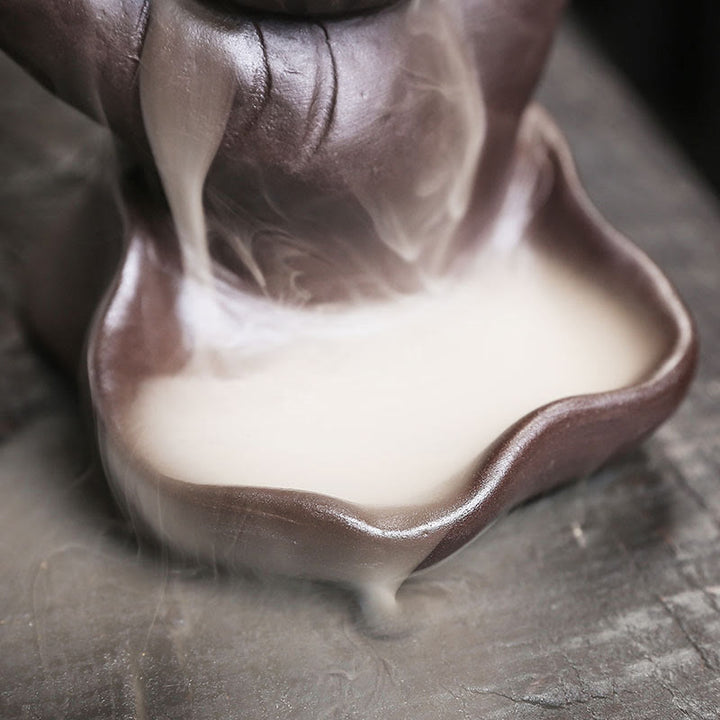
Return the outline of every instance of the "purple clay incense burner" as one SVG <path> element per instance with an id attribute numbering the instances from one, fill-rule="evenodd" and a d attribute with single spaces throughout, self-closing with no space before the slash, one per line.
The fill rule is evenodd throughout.
<path id="1" fill-rule="evenodd" d="M 693 323 L 671 285 L 647 257 L 600 218 L 579 185 L 567 147 L 550 119 L 529 101 L 544 63 L 563 2 L 559 0 L 364 0 L 248 0 L 235 2 L 52 0 L 9 0 L 0 10 L 0 45 L 48 88 L 112 130 L 117 138 L 118 178 L 124 227 L 123 247 L 102 242 L 90 252 L 113 268 L 87 306 L 97 307 L 84 360 L 107 472 L 119 499 L 136 523 L 173 548 L 209 561 L 348 583 L 383 604 L 411 571 L 436 563 L 467 543 L 504 511 L 523 500 L 597 468 L 612 456 L 644 438 L 676 408 L 688 387 L 696 360 Z M 290 407 L 297 385 L 320 386 L 335 369 L 307 373 L 317 357 L 343 356 L 344 319 L 365 339 L 395 316 L 422 323 L 438 314 L 456 287 L 495 288 L 482 266 L 511 268 L 519 253 L 529 253 L 531 268 L 547 257 L 596 298 L 630 309 L 650 338 L 644 363 L 631 379 L 551 396 L 508 417 L 459 464 L 453 482 L 419 500 L 359 501 L 357 494 L 314 491 L 304 480 L 275 487 L 246 476 L 265 440 L 299 478 L 327 469 L 316 454 L 317 472 L 292 455 L 293 433 L 273 437 L 285 410 L 254 445 L 252 422 L 231 436 L 249 445 L 236 456 L 219 439 L 238 418 L 265 418 L 267 408 L 250 391 L 259 367 L 286 392 L 277 407 Z M 211 478 L 232 472 L 235 482 L 176 476 L 167 468 L 191 466 L 194 459 L 165 464 L 144 450 L 167 420 L 154 401 L 140 414 L 141 398 L 178 397 L 205 381 L 222 389 L 216 402 L 228 418 L 200 441 L 193 425 L 173 425 L 166 455 L 175 457 L 178 445 L 195 443 Z M 57 294 L 45 291 L 27 299 L 28 315 L 46 344 L 70 367 L 83 352 Z M 541 327 L 531 348 L 520 350 L 484 330 L 467 330 L 468 348 L 482 335 L 497 357 L 527 355 L 526 365 L 508 380 L 507 397 L 540 367 L 533 350 L 559 341 Z M 445 375 L 470 388 L 491 372 L 481 364 L 419 382 L 401 401 L 419 415 Z M 454 419 L 442 425 L 443 397 L 456 391 L 448 383 L 426 409 L 439 420 L 431 438 L 462 434 Z M 405 382 L 400 356 L 392 349 L 377 375 L 401 378 L 382 387 L 389 397 Z M 340 477 L 378 450 L 373 443 L 332 471 Z M 173 406 L 175 416 L 201 415 L 200 401 Z M 500 292 L 496 301 L 498 317 L 514 302 Z M 179 378 L 185 383 L 181 395 L 161 394 Z M 336 418 L 361 414 L 349 401 Z M 43 284 L 63 283 L 42 267 Z M 408 444 L 420 454 L 431 440 Z M 241 402 L 225 403 L 237 386 Z M 456 451 L 443 441 L 436 455 Z M 472 352 L 453 346 L 454 359 Z M 357 436 L 373 437 L 371 422 Z M 488 405 L 504 406 L 503 393 Z M 92 233 L 89 220 L 77 235 Z"/>

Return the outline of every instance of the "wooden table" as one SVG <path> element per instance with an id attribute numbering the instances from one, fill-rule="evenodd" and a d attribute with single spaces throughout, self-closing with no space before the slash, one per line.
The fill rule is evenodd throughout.
<path id="1" fill-rule="evenodd" d="M 0 718 L 296 718 L 300 719 L 517 718 L 719 718 L 720 712 L 720 214 L 716 203 L 614 74 L 571 27 L 561 37 L 541 95 L 571 139 L 584 180 L 602 211 L 652 255 L 679 287 L 697 318 L 704 348 L 698 379 L 681 411 L 640 450 L 593 477 L 515 510 L 476 542 L 444 564 L 407 582 L 400 597 L 415 628 L 402 637 L 379 641 L 362 632 L 351 596 L 332 587 L 257 577 L 228 578 L 171 563 L 158 552 L 137 549 L 126 524 L 117 515 L 102 479 L 92 466 L 72 401 L 26 346 L 6 306 L 0 314 L 0 338 L 3 426 L 9 435 L 0 449 Z"/>

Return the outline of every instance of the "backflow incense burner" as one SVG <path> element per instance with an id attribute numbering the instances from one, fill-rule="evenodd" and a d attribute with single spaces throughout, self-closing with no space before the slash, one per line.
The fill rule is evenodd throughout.
<path id="1" fill-rule="evenodd" d="M 348 583 L 377 611 L 392 610 L 396 590 L 411 571 L 438 562 L 465 544 L 511 505 L 591 470 L 648 434 L 675 409 L 691 380 L 696 352 L 693 324 L 673 288 L 651 261 L 598 217 L 579 186 L 567 148 L 547 114 L 529 103 L 563 3 L 559 0 L 251 0 L 225 3 L 185 1 L 9 0 L 0 10 L 0 45 L 50 89 L 111 129 L 118 139 L 118 195 L 124 222 L 123 247 L 101 242 L 84 248 L 113 267 L 89 335 L 85 364 L 107 474 L 121 503 L 137 524 L 177 550 L 215 562 Z M 53 273 L 42 267 L 43 290 L 27 301 L 37 331 L 65 362 L 73 363 L 81 348 L 52 291 Z"/>

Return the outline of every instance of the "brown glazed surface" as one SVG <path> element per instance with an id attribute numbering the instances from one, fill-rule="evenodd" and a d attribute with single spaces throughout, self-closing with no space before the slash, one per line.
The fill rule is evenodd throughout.
<path id="1" fill-rule="evenodd" d="M 231 566 L 251 564 L 276 571 L 359 584 L 381 577 L 388 556 L 411 570 L 438 562 L 462 546 L 513 504 L 593 470 L 613 455 L 646 436 L 675 409 L 690 382 L 697 354 L 692 322 L 672 287 L 647 257 L 605 224 L 585 199 L 563 141 L 547 116 L 526 106 L 541 72 L 562 0 L 458 0 L 453 11 L 471 49 L 483 100 L 483 141 L 467 216 L 455 239 L 458 252 L 480 240 L 500 207 L 517 160 L 528 155 L 540 175 L 550 178 L 549 191 L 536 208 L 524 241 L 544 244 L 629 292 L 665 330 L 668 350 L 652 375 L 630 389 L 557 401 L 517 421 L 484 455 L 466 492 L 454 501 L 413 512 L 373 512 L 314 494 L 241 487 L 196 487 L 157 475 L 137 461 L 126 459 L 114 409 L 138 377 L 179 367 L 184 358 L 174 323 L 158 323 L 150 345 L 132 321 L 113 328 L 107 320 L 122 276 L 116 279 L 96 319 L 89 346 L 88 368 L 101 439 L 117 494 L 131 516 L 177 550 Z M 248 2 L 205 6 L 182 0 L 183 6 L 227 40 L 228 60 L 237 71 L 238 86 L 221 146 L 206 182 L 205 205 L 217 261 L 224 262 L 244 289 L 253 291 L 252 278 L 223 258 L 223 239 L 237 230 L 237 217 L 266 220 L 280 201 L 288 225 L 277 228 L 279 235 L 301 233 L 332 260 L 313 265 L 311 252 L 303 269 L 310 295 L 324 300 L 346 297 L 346 287 L 361 287 L 364 295 L 376 295 L 375 277 L 395 291 L 411 292 L 418 286 L 415 271 L 384 250 L 357 196 L 357 188 L 394 199 L 433 152 L 437 108 L 430 103 L 415 113 L 389 112 L 403 91 L 402 63 L 425 49 L 399 32 L 410 4 L 369 2 Z M 149 149 L 140 107 L 137 69 L 153 5 L 139 0 L 8 0 L 0 8 L 0 45 L 54 92 L 112 129 L 122 144 L 126 254 L 144 258 L 134 310 L 159 319 L 167 317 L 173 304 L 164 275 L 178 262 L 176 238 Z M 79 356 L 76 333 L 66 333 L 54 322 L 43 322 L 42 299 L 29 299 L 37 331 L 69 365 Z M 259 255 L 281 298 L 284 286 L 271 239 Z M 369 93 L 360 124 L 349 100 L 337 89 L 349 87 Z M 316 66 L 318 80 L 299 85 L 289 56 L 301 67 Z M 262 11 L 332 15 L 328 20 L 286 19 Z M 358 251 L 360 262 L 349 264 L 337 237 Z M 310 214 L 304 211 L 310 197 L 321 202 Z M 104 257 L 113 253 L 110 244 L 96 251 Z M 371 281 L 361 275 L 366 266 L 374 268 Z M 106 383 L 109 367 L 120 383 Z"/>

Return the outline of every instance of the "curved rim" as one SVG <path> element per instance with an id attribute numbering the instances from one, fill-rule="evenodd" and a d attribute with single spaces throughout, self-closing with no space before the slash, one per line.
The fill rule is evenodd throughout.
<path id="1" fill-rule="evenodd" d="M 537 133 L 547 149 L 547 160 L 557 163 L 556 183 L 562 183 L 581 216 L 591 225 L 606 254 L 622 259 L 625 268 L 636 273 L 647 286 L 648 303 L 654 303 L 667 322 L 673 342 L 646 380 L 618 390 L 560 399 L 530 412 L 505 431 L 481 456 L 467 490 L 456 499 L 414 512 L 414 508 L 370 510 L 328 496 L 293 490 L 279 490 L 248 486 L 196 486 L 152 472 L 154 479 L 168 494 L 200 506 L 224 507 L 228 513 L 240 508 L 289 518 L 295 521 L 324 528 L 329 537 L 338 532 L 400 546 L 434 537 L 432 549 L 415 569 L 421 569 L 437 563 L 465 545 L 507 509 L 532 496 L 597 467 L 623 447 L 640 440 L 670 415 L 682 399 L 693 375 L 697 358 L 697 341 L 693 319 L 669 280 L 646 254 L 615 229 L 599 213 L 582 188 L 568 146 L 551 118 L 535 105 L 528 110 L 522 124 Z M 627 427 L 609 443 L 610 448 L 589 453 L 567 441 L 568 428 L 577 427 L 581 429 L 616 422 L 620 415 L 642 416 L 635 428 Z M 560 447 L 557 457 L 563 462 L 563 452 L 571 456 L 550 482 L 538 483 L 532 478 L 539 468 L 532 458 L 551 456 Z M 109 417 L 103 410 L 93 351 L 88 353 L 88 375 L 96 413 Z M 89 346 L 93 348 L 101 317 L 112 301 L 113 289 L 97 315 Z M 593 456 L 587 469 L 586 455 Z"/>

